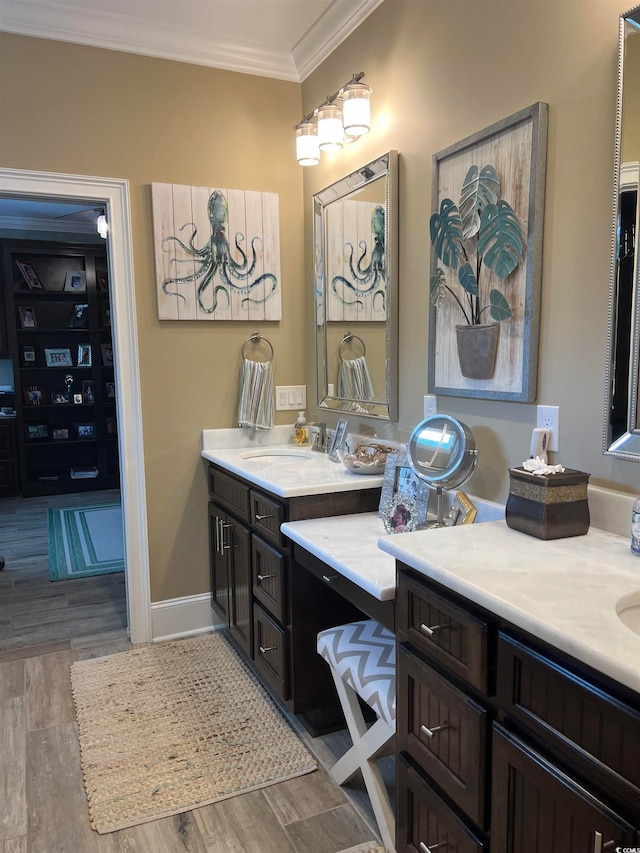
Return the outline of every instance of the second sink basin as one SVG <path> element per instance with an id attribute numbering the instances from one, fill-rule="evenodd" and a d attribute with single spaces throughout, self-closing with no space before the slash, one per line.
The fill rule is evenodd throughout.
<path id="1" fill-rule="evenodd" d="M 616 611 L 619 619 L 631 630 L 640 636 L 640 589 L 621 597 L 616 604 Z"/>

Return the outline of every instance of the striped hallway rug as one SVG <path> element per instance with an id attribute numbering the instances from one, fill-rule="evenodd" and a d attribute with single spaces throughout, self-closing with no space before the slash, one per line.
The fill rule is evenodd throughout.
<path id="1" fill-rule="evenodd" d="M 49 564 L 50 580 L 55 581 L 124 571 L 124 556 L 122 511 L 120 503 L 48 510 Z"/>

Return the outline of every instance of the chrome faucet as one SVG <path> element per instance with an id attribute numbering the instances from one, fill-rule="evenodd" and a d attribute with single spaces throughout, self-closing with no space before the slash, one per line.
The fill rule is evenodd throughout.
<path id="1" fill-rule="evenodd" d="M 321 452 L 326 452 L 326 422 L 318 422 L 309 424 L 313 431 L 312 449 Z"/>

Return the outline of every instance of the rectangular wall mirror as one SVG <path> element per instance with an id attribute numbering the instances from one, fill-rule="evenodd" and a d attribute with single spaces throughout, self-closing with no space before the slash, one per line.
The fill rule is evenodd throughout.
<path id="1" fill-rule="evenodd" d="M 315 194 L 313 199 L 315 316 L 316 320 L 316 366 L 318 406 L 359 416 L 398 420 L 398 335 L 397 228 L 398 156 L 396 151 L 391 151 Z"/>
<path id="2" fill-rule="evenodd" d="M 620 15 L 619 40 L 619 64 L 615 156 L 612 255 L 610 290 L 610 320 L 605 391 L 604 424 L 604 453 L 640 463 L 640 261 L 637 236 L 640 217 L 638 198 L 640 170 L 640 95 L 637 88 L 640 77 L 640 5 Z"/>

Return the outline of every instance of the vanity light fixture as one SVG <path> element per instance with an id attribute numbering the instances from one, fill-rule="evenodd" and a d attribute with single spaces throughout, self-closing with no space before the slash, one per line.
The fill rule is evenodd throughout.
<path id="1" fill-rule="evenodd" d="M 350 142 L 369 132 L 371 126 L 370 105 L 371 87 L 361 82 L 365 72 L 358 72 L 337 92 L 327 97 L 325 102 L 303 117 L 299 124 L 295 126 L 296 138 L 296 153 L 298 165 L 317 165 L 320 160 L 320 151 L 339 151 L 345 143 Z"/>

